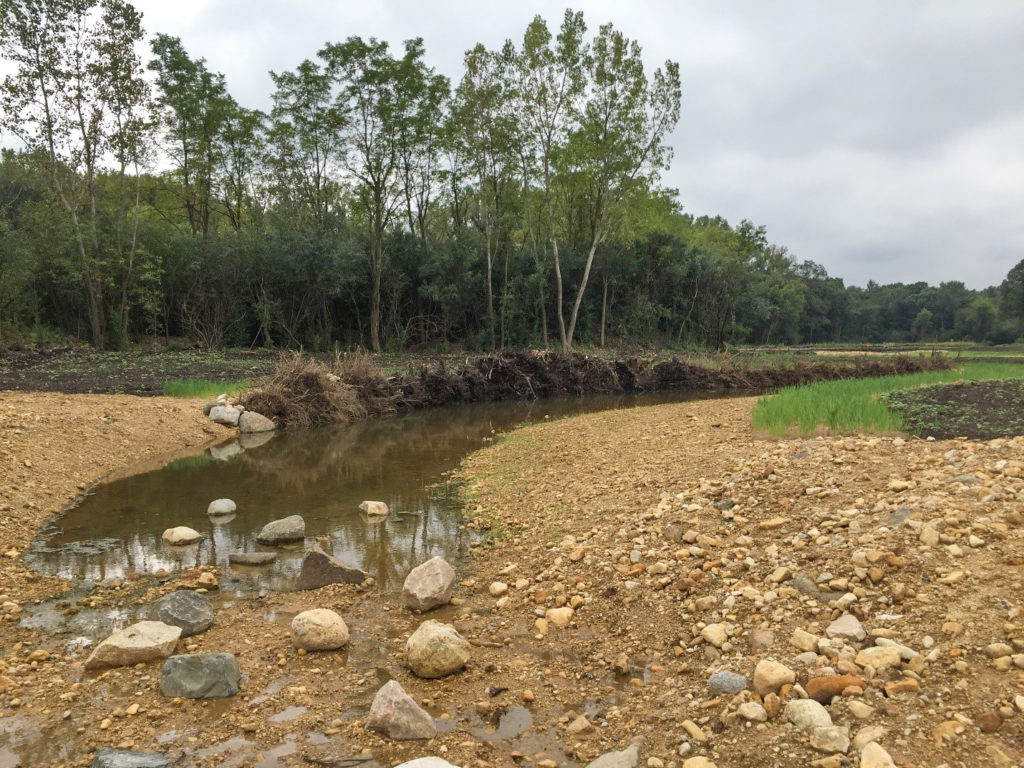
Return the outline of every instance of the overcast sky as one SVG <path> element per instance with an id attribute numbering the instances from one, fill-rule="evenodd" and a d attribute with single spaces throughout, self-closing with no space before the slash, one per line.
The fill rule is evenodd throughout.
<path id="1" fill-rule="evenodd" d="M 770 241 L 787 246 L 796 257 L 816 261 L 849 283 L 962 280 L 974 289 L 999 283 L 1024 254 L 1024 2 L 1009 0 L 643 0 L 575 2 L 592 31 L 607 20 L 640 43 L 652 68 L 668 58 L 681 63 L 683 116 L 671 139 L 676 157 L 663 182 L 677 189 L 684 209 L 695 214 L 720 214 L 734 224 L 745 218 L 767 227 Z M 271 85 L 267 72 L 293 68 L 325 43 L 356 35 L 386 39 L 396 48 L 407 37 L 424 37 L 428 64 L 457 81 L 464 51 L 479 41 L 492 48 L 510 37 L 518 42 L 529 20 L 538 13 L 556 28 L 566 4 L 549 2 L 445 0 L 291 0 L 137 0 L 147 31 L 179 35 L 188 51 L 225 75 L 233 96 L 246 107 L 268 107 Z"/>

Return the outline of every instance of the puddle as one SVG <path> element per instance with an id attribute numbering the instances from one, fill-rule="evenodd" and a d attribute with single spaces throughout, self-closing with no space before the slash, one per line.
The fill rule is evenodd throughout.
<path id="1" fill-rule="evenodd" d="M 289 722 L 299 717 L 308 711 L 307 707 L 299 706 L 290 706 L 285 709 L 269 717 L 268 722 L 275 724 L 280 724 Z"/>

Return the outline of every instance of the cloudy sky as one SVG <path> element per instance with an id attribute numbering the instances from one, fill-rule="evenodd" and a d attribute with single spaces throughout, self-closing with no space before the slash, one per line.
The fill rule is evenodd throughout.
<path id="1" fill-rule="evenodd" d="M 852 283 L 959 279 L 976 288 L 998 283 L 1024 255 L 1024 3 L 1005 0 L 597 0 L 573 3 L 593 29 L 608 21 L 640 42 L 652 68 L 668 58 L 680 62 L 684 97 L 682 119 L 671 140 L 676 156 L 664 183 L 678 189 L 683 208 L 695 214 L 720 214 L 734 224 L 745 218 L 767 227 L 770 239 Z M 225 74 L 233 95 L 246 107 L 267 107 L 271 85 L 266 71 L 290 69 L 325 43 L 354 35 L 379 37 L 397 46 L 407 37 L 424 37 L 428 63 L 454 80 L 460 76 L 463 52 L 479 41 L 492 48 L 510 37 L 518 41 L 531 18 L 538 13 L 556 28 L 566 5 L 548 2 L 445 0 L 290 0 L 136 0 L 148 31 L 179 35 L 188 51 Z"/>

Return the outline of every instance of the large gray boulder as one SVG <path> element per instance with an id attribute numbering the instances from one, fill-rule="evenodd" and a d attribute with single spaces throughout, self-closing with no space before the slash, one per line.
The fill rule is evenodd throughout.
<path id="1" fill-rule="evenodd" d="M 240 411 L 232 406 L 228 405 L 217 405 L 210 410 L 209 415 L 210 419 L 219 424 L 232 427 L 237 426 L 241 415 Z"/>
<path id="2" fill-rule="evenodd" d="M 151 610 L 151 618 L 181 629 L 181 637 L 187 637 L 206 631 L 212 624 L 214 616 L 214 608 L 212 602 L 205 596 L 189 589 L 181 589 L 164 596 L 154 603 Z"/>
<path id="3" fill-rule="evenodd" d="M 234 655 L 229 653 L 202 653 L 196 654 L 171 656 L 164 664 L 161 672 L 160 691 L 166 697 L 184 697 L 194 699 L 221 698 L 234 696 L 238 693 L 241 674 L 240 667 Z"/>
<path id="4" fill-rule="evenodd" d="M 294 647 L 308 651 L 322 651 L 339 649 L 348 643 L 349 631 L 342 617 L 332 610 L 319 608 L 303 611 L 296 615 L 291 622 L 291 638 Z"/>
<path id="5" fill-rule="evenodd" d="M 298 515 L 292 515 L 288 517 L 267 523 L 256 537 L 257 542 L 264 544 L 277 544 L 302 540 L 305 536 L 305 524 L 303 518 Z"/>
<path id="6" fill-rule="evenodd" d="M 449 603 L 452 595 L 452 589 L 456 576 L 454 568 L 441 557 L 434 557 L 413 569 L 408 575 L 403 586 L 402 599 L 407 608 L 424 612 Z"/>
<path id="7" fill-rule="evenodd" d="M 181 628 L 158 621 L 141 621 L 113 634 L 101 642 L 85 662 L 86 669 L 122 666 L 132 666 L 138 663 L 166 658 L 173 652 L 181 633 Z"/>
<path id="8" fill-rule="evenodd" d="M 425 678 L 440 678 L 454 673 L 463 668 L 470 658 L 470 645 L 452 626 L 428 619 L 422 623 L 410 637 L 406 646 L 406 660 L 409 667 L 417 676 Z"/>
<path id="9" fill-rule="evenodd" d="M 116 749 L 105 747 L 99 750 L 90 764 L 90 768 L 170 768 L 171 764 L 170 760 L 162 754 L 156 753 L 144 753 L 133 751 Z"/>
<path id="10" fill-rule="evenodd" d="M 397 681 L 391 680 L 379 689 L 373 700 L 369 714 L 365 722 L 365 728 L 383 733 L 393 740 L 432 739 L 437 732 L 433 718 L 424 710 L 405 692 Z"/>
<path id="11" fill-rule="evenodd" d="M 270 419 L 258 413 L 250 411 L 245 411 L 240 416 L 237 423 L 241 433 L 247 433 L 245 434 L 270 432 L 275 431 L 276 425 Z"/>
<path id="12" fill-rule="evenodd" d="M 359 584 L 365 580 L 366 574 L 361 570 L 347 566 L 335 558 L 327 554 L 318 544 L 314 543 L 305 554 L 298 579 L 295 585 L 295 590 L 307 590 L 320 588 L 329 584 L 342 583 Z"/>

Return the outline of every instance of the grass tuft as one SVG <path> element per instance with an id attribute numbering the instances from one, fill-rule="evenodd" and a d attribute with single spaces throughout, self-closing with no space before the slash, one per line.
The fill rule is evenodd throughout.
<path id="1" fill-rule="evenodd" d="M 905 425 L 901 415 L 887 407 L 880 398 L 881 394 L 925 385 L 956 381 L 961 379 L 974 380 L 1024 379 L 1024 367 L 1018 364 L 968 363 L 958 368 L 905 375 L 823 382 L 788 388 L 760 398 L 752 413 L 754 427 L 776 436 L 848 433 L 860 431 L 892 432 L 905 431 Z"/>

